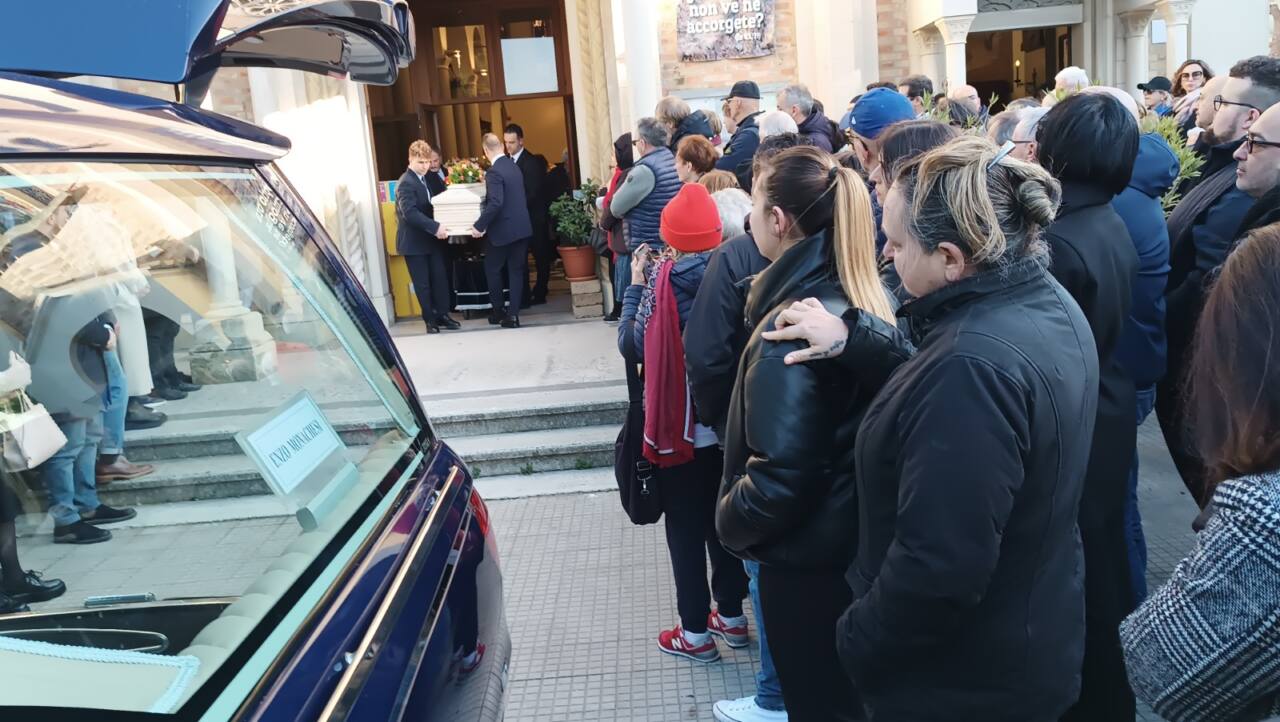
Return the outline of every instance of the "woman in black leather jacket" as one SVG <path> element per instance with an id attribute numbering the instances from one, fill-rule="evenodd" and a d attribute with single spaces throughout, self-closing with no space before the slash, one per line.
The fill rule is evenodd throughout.
<path id="1" fill-rule="evenodd" d="M 724 545 L 738 555 L 761 562 L 759 585 L 766 630 L 790 720 L 861 720 L 862 707 L 852 683 L 841 673 L 834 641 L 835 622 L 852 597 L 842 574 L 854 557 L 857 525 L 852 453 L 855 433 L 863 412 L 891 369 L 909 355 L 910 348 L 893 326 L 892 300 L 877 278 L 872 209 L 866 186 L 853 170 L 839 166 L 829 154 L 811 147 L 797 147 L 778 154 L 755 181 L 751 225 L 760 252 L 774 263 L 753 282 L 746 306 L 747 322 L 755 329 L 742 357 L 727 422 L 724 477 L 717 512 L 717 530 Z M 797 299 L 816 297 L 834 314 L 857 313 L 868 330 L 859 346 L 848 353 L 877 358 L 879 368 L 862 376 L 811 365 L 787 366 L 783 357 L 799 345 L 766 343 L 760 333 L 773 327 L 774 316 Z"/>

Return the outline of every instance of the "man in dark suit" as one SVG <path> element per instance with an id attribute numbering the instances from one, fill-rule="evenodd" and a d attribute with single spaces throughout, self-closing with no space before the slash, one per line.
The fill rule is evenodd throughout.
<path id="1" fill-rule="evenodd" d="M 433 197 L 447 191 L 447 175 L 442 166 L 442 159 L 439 151 L 433 148 L 431 151 L 431 156 L 429 160 L 428 172 L 425 176 L 426 184 Z"/>
<path id="2" fill-rule="evenodd" d="M 401 177 L 396 189 L 397 235 L 397 252 L 405 257 L 428 334 L 440 333 L 441 328 L 458 329 L 461 325 L 448 315 L 449 305 L 448 277 L 446 268 L 447 232 L 433 217 L 432 194 L 427 178 L 432 150 L 425 141 L 418 140 L 412 143 L 409 150 L 409 167 Z"/>
<path id="3" fill-rule="evenodd" d="M 518 328 L 520 306 L 527 274 L 527 257 L 530 238 L 533 232 L 527 205 L 523 177 L 515 162 L 505 154 L 502 141 L 495 134 L 485 134 L 482 148 L 492 164 L 485 177 L 486 191 L 482 212 L 472 229 L 472 237 L 487 239 L 484 262 L 491 306 L 490 324 L 500 324 L 505 328 Z M 503 280 L 501 270 L 505 264 L 507 271 L 507 281 L 510 292 L 510 311 L 503 317 Z"/>
<path id="4" fill-rule="evenodd" d="M 546 303 L 551 265 L 557 255 L 549 235 L 547 226 L 548 210 L 551 199 L 544 194 L 548 163 L 544 157 L 525 150 L 523 128 L 514 122 L 506 126 L 504 133 L 504 145 L 507 155 L 513 159 L 521 172 L 525 190 L 524 195 L 533 230 L 530 245 L 535 261 L 536 281 L 531 293 L 527 298 L 530 306 Z M 528 286 L 526 278 L 521 287 Z"/>

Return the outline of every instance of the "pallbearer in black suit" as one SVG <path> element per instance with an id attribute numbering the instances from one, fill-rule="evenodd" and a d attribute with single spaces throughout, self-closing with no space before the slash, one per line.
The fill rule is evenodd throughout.
<path id="1" fill-rule="evenodd" d="M 495 134 L 485 134 L 483 141 L 483 150 L 492 164 L 485 177 L 486 195 L 482 211 L 472 230 L 473 238 L 486 237 L 485 268 L 492 308 L 490 323 L 518 329 L 520 305 L 527 276 L 527 255 L 532 228 L 525 200 L 525 190 L 521 172 L 512 159 L 505 154 L 502 141 Z M 507 268 L 506 280 L 510 293 L 510 310 L 503 319 L 503 276 L 501 272 L 504 264 Z"/>
<path id="2" fill-rule="evenodd" d="M 517 124 L 513 123 L 506 126 L 504 134 L 504 148 L 520 170 L 524 184 L 524 195 L 532 226 L 530 246 L 535 261 L 536 281 L 531 293 L 527 299 L 530 305 L 546 303 L 551 265 L 557 255 L 548 232 L 548 208 L 552 199 L 545 196 L 545 182 L 548 171 L 548 163 L 545 157 L 525 150 L 523 128 Z M 527 286 L 527 278 L 522 286 Z"/>
<path id="3" fill-rule="evenodd" d="M 434 218 L 432 185 L 442 189 L 442 180 L 429 181 L 430 161 L 433 151 L 425 141 L 418 140 L 412 143 L 409 149 L 409 167 L 401 177 L 396 189 L 397 235 L 397 252 L 406 258 L 407 265 L 429 334 L 439 333 L 441 328 L 452 329 L 460 328 L 460 324 L 449 316 L 449 292 L 446 266 L 447 232 Z"/>

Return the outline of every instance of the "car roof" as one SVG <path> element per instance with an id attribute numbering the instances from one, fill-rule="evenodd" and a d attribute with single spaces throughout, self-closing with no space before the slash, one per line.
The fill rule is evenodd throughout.
<path id="1" fill-rule="evenodd" d="M 288 138 L 246 122 L 172 101 L 71 82 L 0 71 L 0 159 L 99 158 L 269 162 L 286 154 L 291 146 Z"/>

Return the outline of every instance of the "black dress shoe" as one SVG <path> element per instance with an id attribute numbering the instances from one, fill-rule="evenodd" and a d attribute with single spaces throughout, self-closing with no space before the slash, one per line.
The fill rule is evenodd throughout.
<path id="1" fill-rule="evenodd" d="M 439 326 L 433 323 L 428 322 L 426 325 L 426 334 L 438 334 L 442 331 Z"/>
<path id="2" fill-rule="evenodd" d="M 137 516 L 136 510 L 127 507 L 121 508 L 115 508 L 101 503 L 95 510 L 87 514 L 81 514 L 81 521 L 91 525 L 98 525 L 114 523 L 130 520 Z"/>
<path id="3" fill-rule="evenodd" d="M 66 584 L 60 579 L 44 579 L 38 572 L 26 571 L 22 583 L 11 587 L 6 585 L 3 589 L 3 594 L 19 604 L 23 604 L 47 601 L 58 597 L 66 592 Z"/>
<path id="4" fill-rule="evenodd" d="M 446 314 L 437 318 L 437 324 L 442 328 L 448 330 L 457 330 L 461 328 L 461 324 Z"/>
<path id="5" fill-rule="evenodd" d="M 166 414 L 152 410 L 138 401 L 130 399 L 127 406 L 125 418 L 125 430 L 138 430 L 158 427 L 168 419 Z"/>
<path id="6" fill-rule="evenodd" d="M 518 316 L 509 316 L 501 321 L 501 326 L 504 328 L 520 328 L 520 321 Z"/>
<path id="7" fill-rule="evenodd" d="M 17 601 L 0 592 L 0 614 L 6 614 L 26 612 L 30 611 L 29 606 L 25 603 Z"/>
<path id="8" fill-rule="evenodd" d="M 186 392 L 173 387 L 157 387 L 153 390 L 152 395 L 170 401 L 185 399 L 188 396 Z"/>
<path id="9" fill-rule="evenodd" d="M 546 294 L 534 294 L 529 300 L 529 304 L 532 306 L 545 305 L 547 302 L 547 298 Z"/>
<path id="10" fill-rule="evenodd" d="M 174 388 L 184 393 L 189 393 L 201 390 L 204 386 L 179 380 L 173 384 L 172 388 Z"/>
<path id="11" fill-rule="evenodd" d="M 505 317 L 505 314 L 489 314 L 488 321 L 489 325 L 493 325 L 496 326 L 501 324 Z"/>

